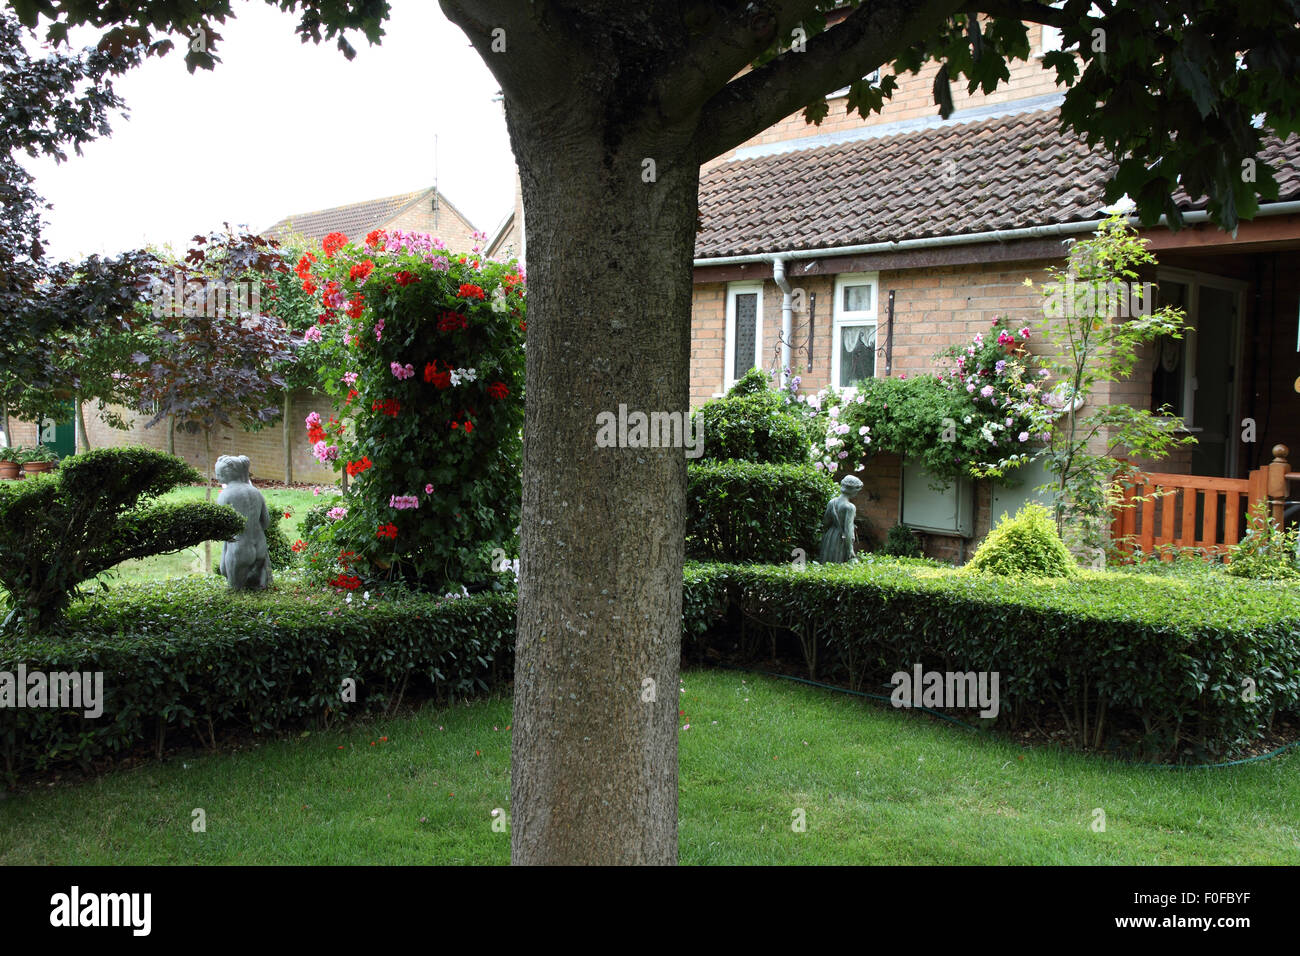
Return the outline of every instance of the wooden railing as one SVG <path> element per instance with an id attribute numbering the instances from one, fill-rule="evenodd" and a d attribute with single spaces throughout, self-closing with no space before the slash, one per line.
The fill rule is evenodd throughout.
<path id="1" fill-rule="evenodd" d="M 1279 444 L 1273 448 L 1274 461 L 1240 479 L 1141 472 L 1141 484 L 1128 489 L 1116 509 L 1112 525 L 1112 538 L 1119 550 L 1152 552 L 1161 547 L 1199 548 L 1207 552 L 1223 553 L 1239 542 L 1245 528 L 1247 511 L 1258 501 L 1270 502 L 1272 517 L 1281 527 L 1288 487 L 1289 449 Z"/>

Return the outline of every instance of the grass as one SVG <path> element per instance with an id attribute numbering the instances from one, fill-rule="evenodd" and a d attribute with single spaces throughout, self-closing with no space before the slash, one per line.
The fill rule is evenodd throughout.
<path id="1" fill-rule="evenodd" d="M 124 562 L 98 577 L 110 584 L 117 582 L 131 583 L 164 579 L 202 573 L 203 549 L 201 545 L 170 554 L 153 555 L 147 558 Z M 282 526 L 291 541 L 299 537 L 298 528 L 308 508 L 318 501 L 310 491 L 276 488 L 263 490 L 269 506 L 278 506 L 290 511 L 291 517 L 282 521 Z M 159 502 L 196 502 L 205 500 L 205 489 L 202 485 L 177 488 L 160 498 Z M 213 545 L 212 563 L 215 567 L 220 555 L 219 545 Z M 214 503 L 221 490 L 215 486 L 211 491 Z"/>
<path id="2" fill-rule="evenodd" d="M 1228 769 L 1168 771 L 1129 766 L 1066 752 L 1027 749 L 856 698 L 798 684 L 729 671 L 695 671 L 684 674 L 680 742 L 680 859 L 690 864 L 1300 864 L 1300 752 Z M 495 698 L 271 742 L 240 752 L 176 758 L 74 784 L 57 784 L 0 799 L 0 864 L 505 864 L 509 859 L 508 834 L 492 830 L 492 809 L 509 807 L 510 702 Z M 206 833 L 191 830 L 195 808 L 206 814 Z M 1097 807 L 1105 812 L 1105 832 L 1092 830 Z M 791 829 L 798 810 L 805 812 L 806 832 Z"/>

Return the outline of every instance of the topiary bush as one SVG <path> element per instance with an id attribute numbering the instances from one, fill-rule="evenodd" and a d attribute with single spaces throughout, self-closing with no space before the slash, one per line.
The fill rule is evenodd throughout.
<path id="1" fill-rule="evenodd" d="M 793 548 L 803 548 L 806 560 L 814 560 L 825 506 L 838 492 L 838 486 L 807 464 L 764 465 L 742 460 L 688 465 L 686 554 L 689 558 L 738 562 L 791 562 Z"/>
<path id="2" fill-rule="evenodd" d="M 347 516 L 333 523 L 332 541 L 349 561 L 334 568 L 348 580 L 400 579 L 437 591 L 490 579 L 492 550 L 507 544 L 519 522 L 525 354 L 524 279 L 516 265 L 449 253 L 440 241 L 425 234 L 375 230 L 360 245 L 335 232 L 322 241 L 321 256 L 303 255 L 295 271 L 322 311 L 317 324 L 305 332 L 302 360 L 315 364 L 326 389 L 334 398 L 334 416 L 309 415 L 306 424 L 316 458 L 348 473 Z"/>
<path id="3" fill-rule="evenodd" d="M 102 448 L 64 459 L 59 471 L 0 486 L 0 583 L 9 593 L 10 609 L 1 627 L 20 624 L 29 631 L 42 630 L 56 622 L 79 591 L 79 585 L 122 561 L 178 551 L 208 541 L 232 540 L 244 527 L 246 520 L 233 509 L 205 502 L 180 504 L 150 502 L 179 485 L 203 481 L 197 471 L 175 456 L 144 447 Z"/>
<path id="4" fill-rule="evenodd" d="M 761 390 L 754 390 L 746 375 L 726 397 L 705 402 L 695 413 L 702 431 L 704 448 L 703 461 L 736 460 L 767 464 L 802 464 L 808 461 L 811 447 L 807 425 L 789 411 L 781 395 L 767 388 L 763 381 Z"/>
<path id="5" fill-rule="evenodd" d="M 1004 514 L 998 524 L 987 536 L 964 570 L 1010 576 L 1054 578 L 1075 576 L 1078 571 L 1077 564 L 1057 532 L 1052 516 L 1042 505 L 1030 503 L 1023 506 L 1013 519 Z"/>

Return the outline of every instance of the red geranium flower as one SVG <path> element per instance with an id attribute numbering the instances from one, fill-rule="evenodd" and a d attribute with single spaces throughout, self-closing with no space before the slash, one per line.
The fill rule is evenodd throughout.
<path id="1" fill-rule="evenodd" d="M 355 264 L 351 267 L 349 273 L 350 279 L 354 281 L 367 278 L 374 269 L 374 264 L 372 260 L 367 259 L 360 263 Z"/>
<path id="2" fill-rule="evenodd" d="M 485 296 L 481 287 L 471 284 L 463 284 L 459 286 L 458 295 L 463 298 L 473 298 L 481 300 L 485 300 Z"/>
<path id="3" fill-rule="evenodd" d="M 372 463 L 368 456 L 363 456 L 363 458 L 354 462 L 348 462 L 345 468 L 346 472 L 350 477 L 354 477 L 362 472 L 367 470 L 372 467 Z"/>
<path id="4" fill-rule="evenodd" d="M 345 402 L 345 406 L 350 406 L 351 402 L 360 394 L 356 389 L 349 389 Z"/>
<path id="5" fill-rule="evenodd" d="M 349 303 L 346 309 L 348 316 L 354 319 L 358 319 L 362 316 L 364 297 L 359 293 L 355 293 Z"/>
<path id="6" fill-rule="evenodd" d="M 317 288 L 317 287 L 313 280 L 309 277 L 304 279 L 302 286 L 302 291 L 308 294 L 314 294 Z"/>
<path id="7" fill-rule="evenodd" d="M 294 271 L 300 278 L 305 280 L 309 277 L 312 263 L 317 261 L 315 256 L 309 252 L 302 256 L 296 265 Z"/>
<path id="8" fill-rule="evenodd" d="M 339 589 L 352 591 L 359 587 L 362 582 L 359 577 L 349 576 L 341 573 L 332 579 L 328 583 L 332 586 Z"/>
<path id="9" fill-rule="evenodd" d="M 400 402 L 392 399 L 387 399 L 382 401 L 376 400 L 372 405 L 372 411 L 379 411 L 386 415 L 393 417 L 397 416 L 400 410 Z"/>
<path id="10" fill-rule="evenodd" d="M 394 524 L 390 523 L 378 527 L 377 536 L 382 538 L 395 539 L 397 535 L 397 529 Z"/>
<path id="11" fill-rule="evenodd" d="M 439 332 L 453 332 L 462 330 L 468 327 L 468 321 L 461 313 L 447 311 L 442 313 L 437 326 Z"/>
<path id="12" fill-rule="evenodd" d="M 386 231 L 381 229 L 376 229 L 367 234 L 365 241 L 365 245 L 369 248 L 374 248 L 385 243 L 387 238 Z"/>
<path id="13" fill-rule="evenodd" d="M 322 239 L 322 249 L 327 257 L 331 257 L 343 247 L 347 242 L 347 238 L 344 234 L 337 232 L 331 232 Z"/>
<path id="14" fill-rule="evenodd" d="M 308 442 L 314 445 L 318 442 L 326 440 L 327 436 L 325 431 L 320 425 L 315 425 L 308 428 Z"/>
<path id="15" fill-rule="evenodd" d="M 503 383 L 498 381 L 491 384 L 488 388 L 488 393 L 492 398 L 500 400 L 505 398 L 509 395 L 509 390 Z"/>
<path id="16" fill-rule="evenodd" d="M 464 429 L 466 433 L 472 432 L 473 428 L 473 423 L 467 420 L 464 424 Z"/>
<path id="17" fill-rule="evenodd" d="M 418 276 L 406 270 L 401 270 L 393 277 L 398 286 L 406 286 L 420 281 Z"/>
<path id="18" fill-rule="evenodd" d="M 526 331 L 526 322 L 522 321 L 519 324 L 521 331 Z"/>
<path id="19" fill-rule="evenodd" d="M 304 540 L 298 539 L 291 547 L 292 552 L 300 552 L 304 550 L 306 546 Z"/>
<path id="20" fill-rule="evenodd" d="M 426 364 L 424 371 L 424 380 L 434 385 L 440 390 L 450 387 L 450 370 L 438 371 L 439 361 L 437 359 L 432 363 Z"/>

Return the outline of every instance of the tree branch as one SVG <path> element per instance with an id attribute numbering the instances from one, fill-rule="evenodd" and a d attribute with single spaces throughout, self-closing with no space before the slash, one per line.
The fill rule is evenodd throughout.
<path id="1" fill-rule="evenodd" d="M 908 47 L 929 37 L 937 24 L 961 9 L 965 0 L 879 0 L 856 9 L 840 24 L 807 41 L 805 53 L 789 51 L 768 64 L 732 81 L 704 105 L 697 139 L 698 159 L 702 162 L 724 153 L 831 91 L 894 59 Z"/>
<path id="2" fill-rule="evenodd" d="M 1033 0 L 974 0 L 963 11 L 969 13 L 981 13 L 991 17 L 1013 19 L 1025 22 L 1030 22 L 1062 28 L 1073 21 L 1064 9 L 1050 6 Z"/>

